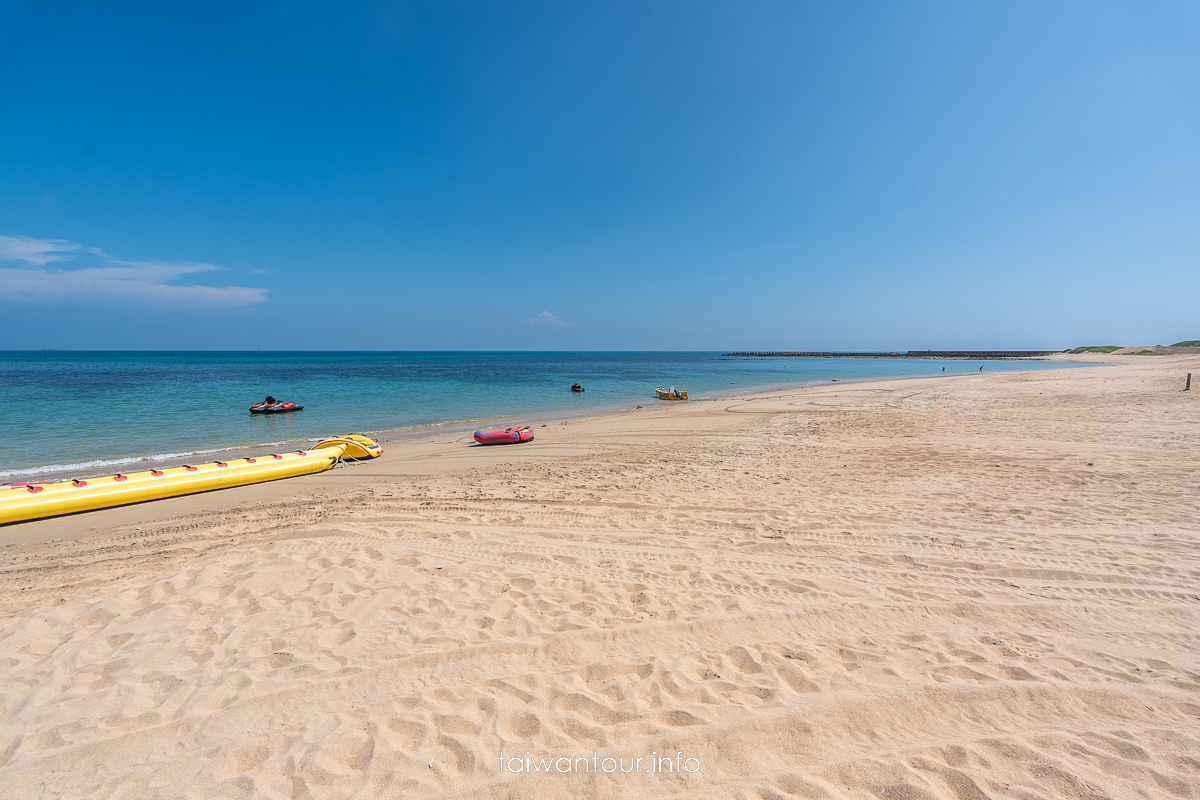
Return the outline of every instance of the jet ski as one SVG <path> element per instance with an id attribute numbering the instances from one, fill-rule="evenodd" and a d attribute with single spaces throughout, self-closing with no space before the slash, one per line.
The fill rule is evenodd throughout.
<path id="1" fill-rule="evenodd" d="M 580 384 L 576 383 L 571 386 L 571 391 L 576 392 L 583 392 L 586 390 Z"/>
<path id="2" fill-rule="evenodd" d="M 284 403 L 280 402 L 269 404 L 264 401 L 251 406 L 249 410 L 251 414 L 271 414 L 292 412 L 303 410 L 304 407 L 291 402 Z"/>

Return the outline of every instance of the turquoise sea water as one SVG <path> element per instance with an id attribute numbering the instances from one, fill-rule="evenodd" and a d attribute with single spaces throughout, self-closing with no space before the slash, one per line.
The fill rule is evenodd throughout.
<path id="1" fill-rule="evenodd" d="M 164 460 L 230 449 L 282 446 L 350 432 L 376 433 L 503 417 L 537 423 L 540 417 L 657 402 L 654 387 L 672 385 L 688 390 L 693 401 L 768 386 L 934 375 L 995 371 L 1063 368 L 1063 363 L 811 358 L 807 359 L 755 358 L 727 359 L 713 353 L 280 352 L 0 352 L 0 480 L 18 481 L 67 472 L 85 477 L 145 459 Z M 303 412 L 252 417 L 247 408 L 267 395 L 305 405 Z M 583 394 L 568 391 L 576 380 L 587 389 Z"/>

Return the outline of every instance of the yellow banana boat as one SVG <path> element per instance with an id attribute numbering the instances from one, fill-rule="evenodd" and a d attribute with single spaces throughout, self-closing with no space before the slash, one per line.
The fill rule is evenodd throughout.
<path id="1" fill-rule="evenodd" d="M 330 469 L 343 459 L 365 459 L 378 457 L 383 450 L 377 441 L 366 436 L 355 434 L 322 441 L 306 451 L 214 462 L 198 465 L 44 484 L 7 484 L 0 487 L 0 524 L 16 522 L 87 511 L 316 473 Z"/>

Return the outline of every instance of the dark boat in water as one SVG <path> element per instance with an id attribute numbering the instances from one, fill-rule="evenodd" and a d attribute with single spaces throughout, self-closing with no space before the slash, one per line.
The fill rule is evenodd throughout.
<path id="1" fill-rule="evenodd" d="M 576 392 L 583 392 L 586 390 L 580 384 L 576 383 L 571 386 L 571 391 Z"/>

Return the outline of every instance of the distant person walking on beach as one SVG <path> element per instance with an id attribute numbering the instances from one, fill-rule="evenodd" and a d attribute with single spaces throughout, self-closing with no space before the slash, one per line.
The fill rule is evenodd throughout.
<path id="1" fill-rule="evenodd" d="M 979 372 L 982 372 L 983 370 L 983 366 L 981 365 L 979 369 Z"/>

